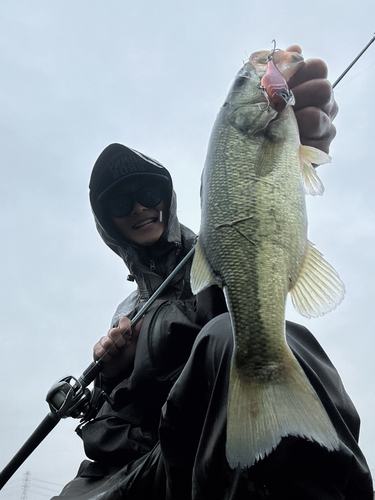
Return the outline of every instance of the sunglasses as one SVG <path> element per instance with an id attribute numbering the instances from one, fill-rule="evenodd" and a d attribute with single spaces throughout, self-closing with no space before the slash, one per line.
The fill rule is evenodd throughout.
<path id="1" fill-rule="evenodd" d="M 161 186 L 145 186 L 134 192 L 128 194 L 124 194 L 112 199 L 107 202 L 109 210 L 113 216 L 119 218 L 124 217 L 130 214 L 133 208 L 135 201 L 147 208 L 153 207 L 159 204 L 162 200 L 163 196 L 163 192 Z"/>

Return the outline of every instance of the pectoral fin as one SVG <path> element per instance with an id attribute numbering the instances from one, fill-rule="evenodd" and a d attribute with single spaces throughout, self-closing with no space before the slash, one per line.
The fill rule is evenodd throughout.
<path id="1" fill-rule="evenodd" d="M 293 304 L 297 311 L 304 316 L 309 317 L 316 317 L 321 316 L 334 309 L 340 304 L 344 297 L 345 293 L 345 287 L 338 274 L 332 266 L 324 259 L 322 254 L 317 250 L 311 242 L 308 242 L 304 262 L 300 273 L 296 282 L 290 292 Z"/>
<path id="2" fill-rule="evenodd" d="M 196 294 L 212 285 L 217 285 L 222 287 L 221 279 L 215 276 L 205 256 L 204 252 L 200 243 L 199 237 L 197 242 L 191 270 L 191 286 L 193 294 Z"/>
<path id="3" fill-rule="evenodd" d="M 300 157 L 301 173 L 305 189 L 305 193 L 311 195 L 322 195 L 324 191 L 324 187 L 313 165 L 314 164 L 319 165 L 331 162 L 331 157 L 322 151 L 310 146 L 304 146 L 300 145 Z"/>

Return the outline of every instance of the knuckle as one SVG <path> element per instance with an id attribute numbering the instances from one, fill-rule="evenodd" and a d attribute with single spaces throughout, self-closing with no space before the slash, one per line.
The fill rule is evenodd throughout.
<path id="1" fill-rule="evenodd" d="M 328 72 L 328 68 L 326 63 L 322 59 L 316 58 L 311 58 L 313 59 L 308 59 L 306 62 L 307 69 L 310 73 L 315 75 L 315 78 L 327 78 Z"/>
<path id="2" fill-rule="evenodd" d="M 331 83 L 326 79 L 322 79 L 319 83 L 319 94 L 320 100 L 322 104 L 323 105 L 331 103 L 333 99 L 333 93 Z"/>
<path id="3" fill-rule="evenodd" d="M 315 138 L 322 137 L 328 135 L 330 130 L 332 126 L 332 122 L 325 112 L 323 112 L 320 108 L 314 107 L 309 107 L 296 113 L 297 120 L 300 130 L 300 134 L 306 137 Z"/>

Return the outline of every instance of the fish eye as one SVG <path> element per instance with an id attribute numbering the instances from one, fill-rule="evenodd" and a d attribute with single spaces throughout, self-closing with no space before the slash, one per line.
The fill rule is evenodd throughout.
<path id="1" fill-rule="evenodd" d="M 234 86 L 238 88 L 243 86 L 246 82 L 247 77 L 243 75 L 241 75 L 237 77 L 234 83 Z"/>

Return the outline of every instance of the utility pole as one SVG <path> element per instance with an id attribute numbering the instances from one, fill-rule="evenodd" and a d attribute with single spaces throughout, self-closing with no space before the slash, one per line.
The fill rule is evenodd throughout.
<path id="1" fill-rule="evenodd" d="M 27 493 L 30 486 L 30 477 L 31 475 L 29 471 L 25 472 L 22 484 L 22 493 L 21 500 L 27 500 Z"/>

